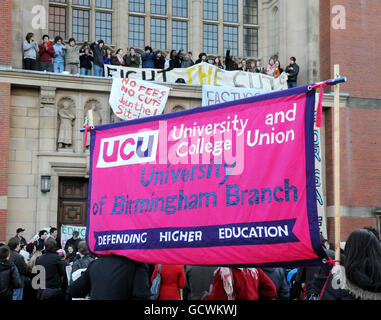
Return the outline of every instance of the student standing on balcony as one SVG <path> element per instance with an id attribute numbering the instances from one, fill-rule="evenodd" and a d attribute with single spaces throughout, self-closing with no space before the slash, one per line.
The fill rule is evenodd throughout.
<path id="1" fill-rule="evenodd" d="M 105 53 L 104 42 L 103 40 L 99 40 L 99 42 L 97 41 L 90 45 L 91 50 L 93 51 L 94 59 L 93 67 L 94 71 L 94 76 L 101 77 L 103 77 L 104 69 L 104 59 Z"/>
<path id="2" fill-rule="evenodd" d="M 76 42 L 74 38 L 70 38 L 69 40 L 69 44 L 66 48 L 65 63 L 66 63 L 65 70 L 73 75 L 79 74 L 79 70 L 78 67 L 80 63 L 79 55 L 80 47 L 76 45 Z"/>
<path id="3" fill-rule="evenodd" d="M 52 42 L 49 40 L 49 36 L 48 35 L 44 35 L 42 39 L 43 43 L 39 45 L 40 63 L 40 71 L 44 71 L 53 72 L 53 64 L 54 50 Z"/>
<path id="4" fill-rule="evenodd" d="M 64 59 L 66 52 L 66 47 L 62 44 L 63 40 L 60 36 L 56 36 L 55 39 L 55 44 L 53 45 L 54 51 L 54 62 L 53 64 L 55 73 L 62 73 L 64 70 L 65 61 Z"/>
<path id="5" fill-rule="evenodd" d="M 33 33 L 28 33 L 23 43 L 24 64 L 24 69 L 27 70 L 35 70 L 37 53 L 39 52 L 39 49 L 37 43 L 35 42 L 34 35 Z"/>

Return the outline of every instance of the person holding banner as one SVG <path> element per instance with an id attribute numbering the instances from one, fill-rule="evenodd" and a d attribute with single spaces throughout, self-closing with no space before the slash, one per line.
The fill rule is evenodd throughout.
<path id="1" fill-rule="evenodd" d="M 84 273 L 75 281 L 72 284 L 69 291 L 73 298 L 84 298 L 89 294 L 91 300 L 148 300 L 150 296 L 150 289 L 148 271 L 144 263 L 137 262 L 122 256 L 112 255 L 105 255 L 91 262 Z"/>

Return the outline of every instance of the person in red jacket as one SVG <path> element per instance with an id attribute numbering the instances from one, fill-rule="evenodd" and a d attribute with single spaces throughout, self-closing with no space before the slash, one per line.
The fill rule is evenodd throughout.
<path id="1" fill-rule="evenodd" d="M 44 71 L 53 72 L 53 62 L 54 52 L 53 43 L 49 40 L 49 36 L 48 35 L 44 35 L 42 39 L 43 43 L 39 45 L 40 65 L 40 71 Z"/>
<path id="2" fill-rule="evenodd" d="M 161 280 L 158 300 L 183 300 L 183 289 L 185 285 L 185 271 L 183 265 L 161 265 Z M 158 269 L 158 265 L 156 265 L 153 273 L 151 277 L 151 283 L 156 276 Z"/>
<path id="3" fill-rule="evenodd" d="M 216 270 L 211 294 L 204 297 L 204 300 L 273 300 L 276 296 L 276 289 L 273 283 L 267 275 L 259 268 L 227 268 L 221 267 Z"/>

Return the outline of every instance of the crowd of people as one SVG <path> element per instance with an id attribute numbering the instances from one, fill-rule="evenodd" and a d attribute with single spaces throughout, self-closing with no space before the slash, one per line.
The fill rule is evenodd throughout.
<path id="1" fill-rule="evenodd" d="M 71 37 L 66 45 L 60 36 L 56 36 L 54 41 L 50 40 L 48 35 L 43 35 L 41 44 L 37 44 L 33 33 L 28 33 L 23 43 L 24 69 L 29 70 L 36 70 L 37 66 L 37 62 L 39 59 L 39 71 L 44 71 L 58 73 L 64 72 L 75 75 L 104 77 L 104 64 L 138 68 L 151 68 L 169 70 L 176 68 L 187 68 L 202 62 L 210 63 L 222 69 L 230 71 L 239 70 L 249 72 L 266 74 L 278 78 L 283 72 L 287 73 L 289 88 L 292 88 L 296 86 L 299 69 L 295 57 L 290 57 L 290 64 L 283 70 L 277 56 L 271 57 L 266 67 L 262 67 L 262 60 L 244 59 L 238 60 L 231 52 L 230 46 L 227 47 L 225 59 L 217 56 L 213 59 L 208 59 L 207 53 L 200 53 L 197 60 L 194 63 L 192 53 L 188 52 L 173 50 L 169 52 L 164 52 L 160 50 L 153 50 L 151 46 L 146 46 L 143 53 L 140 54 L 132 47 L 126 51 L 119 47 L 115 52 L 101 40 L 90 43 L 86 42 L 82 45 L 77 45 L 76 40 Z"/>
<path id="2" fill-rule="evenodd" d="M 321 243 L 331 263 L 327 263 L 314 267 L 298 267 L 293 269 L 279 268 L 240 268 L 225 266 L 161 265 L 137 262 L 122 256 L 112 255 L 97 256 L 89 252 L 85 239 L 80 239 L 78 231 L 74 231 L 71 238 L 66 243 L 63 250 L 56 228 L 51 228 L 49 233 L 45 230 L 40 231 L 36 240 L 27 243 L 23 235 L 24 229 L 20 228 L 16 230 L 16 235 L 10 239 L 7 244 L 0 244 L 0 300 L 126 300 L 130 299 L 151 300 L 326 300 L 381 300 L 381 249 L 378 231 L 371 227 L 366 227 L 352 232 L 348 238 L 340 259 L 341 266 L 334 271 L 333 264 L 335 255 L 328 242 L 323 237 Z M 40 274 L 35 270 L 41 267 L 45 270 Z M 34 280 L 42 275 L 45 279 Z M 36 288 L 37 281 L 40 285 Z"/>

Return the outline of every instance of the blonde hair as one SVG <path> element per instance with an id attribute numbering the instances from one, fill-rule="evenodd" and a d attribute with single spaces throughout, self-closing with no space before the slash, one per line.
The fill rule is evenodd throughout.
<path id="1" fill-rule="evenodd" d="M 42 251 L 38 250 L 35 251 L 35 252 L 28 262 L 28 264 L 27 264 L 29 272 L 31 272 L 36 263 L 37 258 L 42 255 Z"/>

